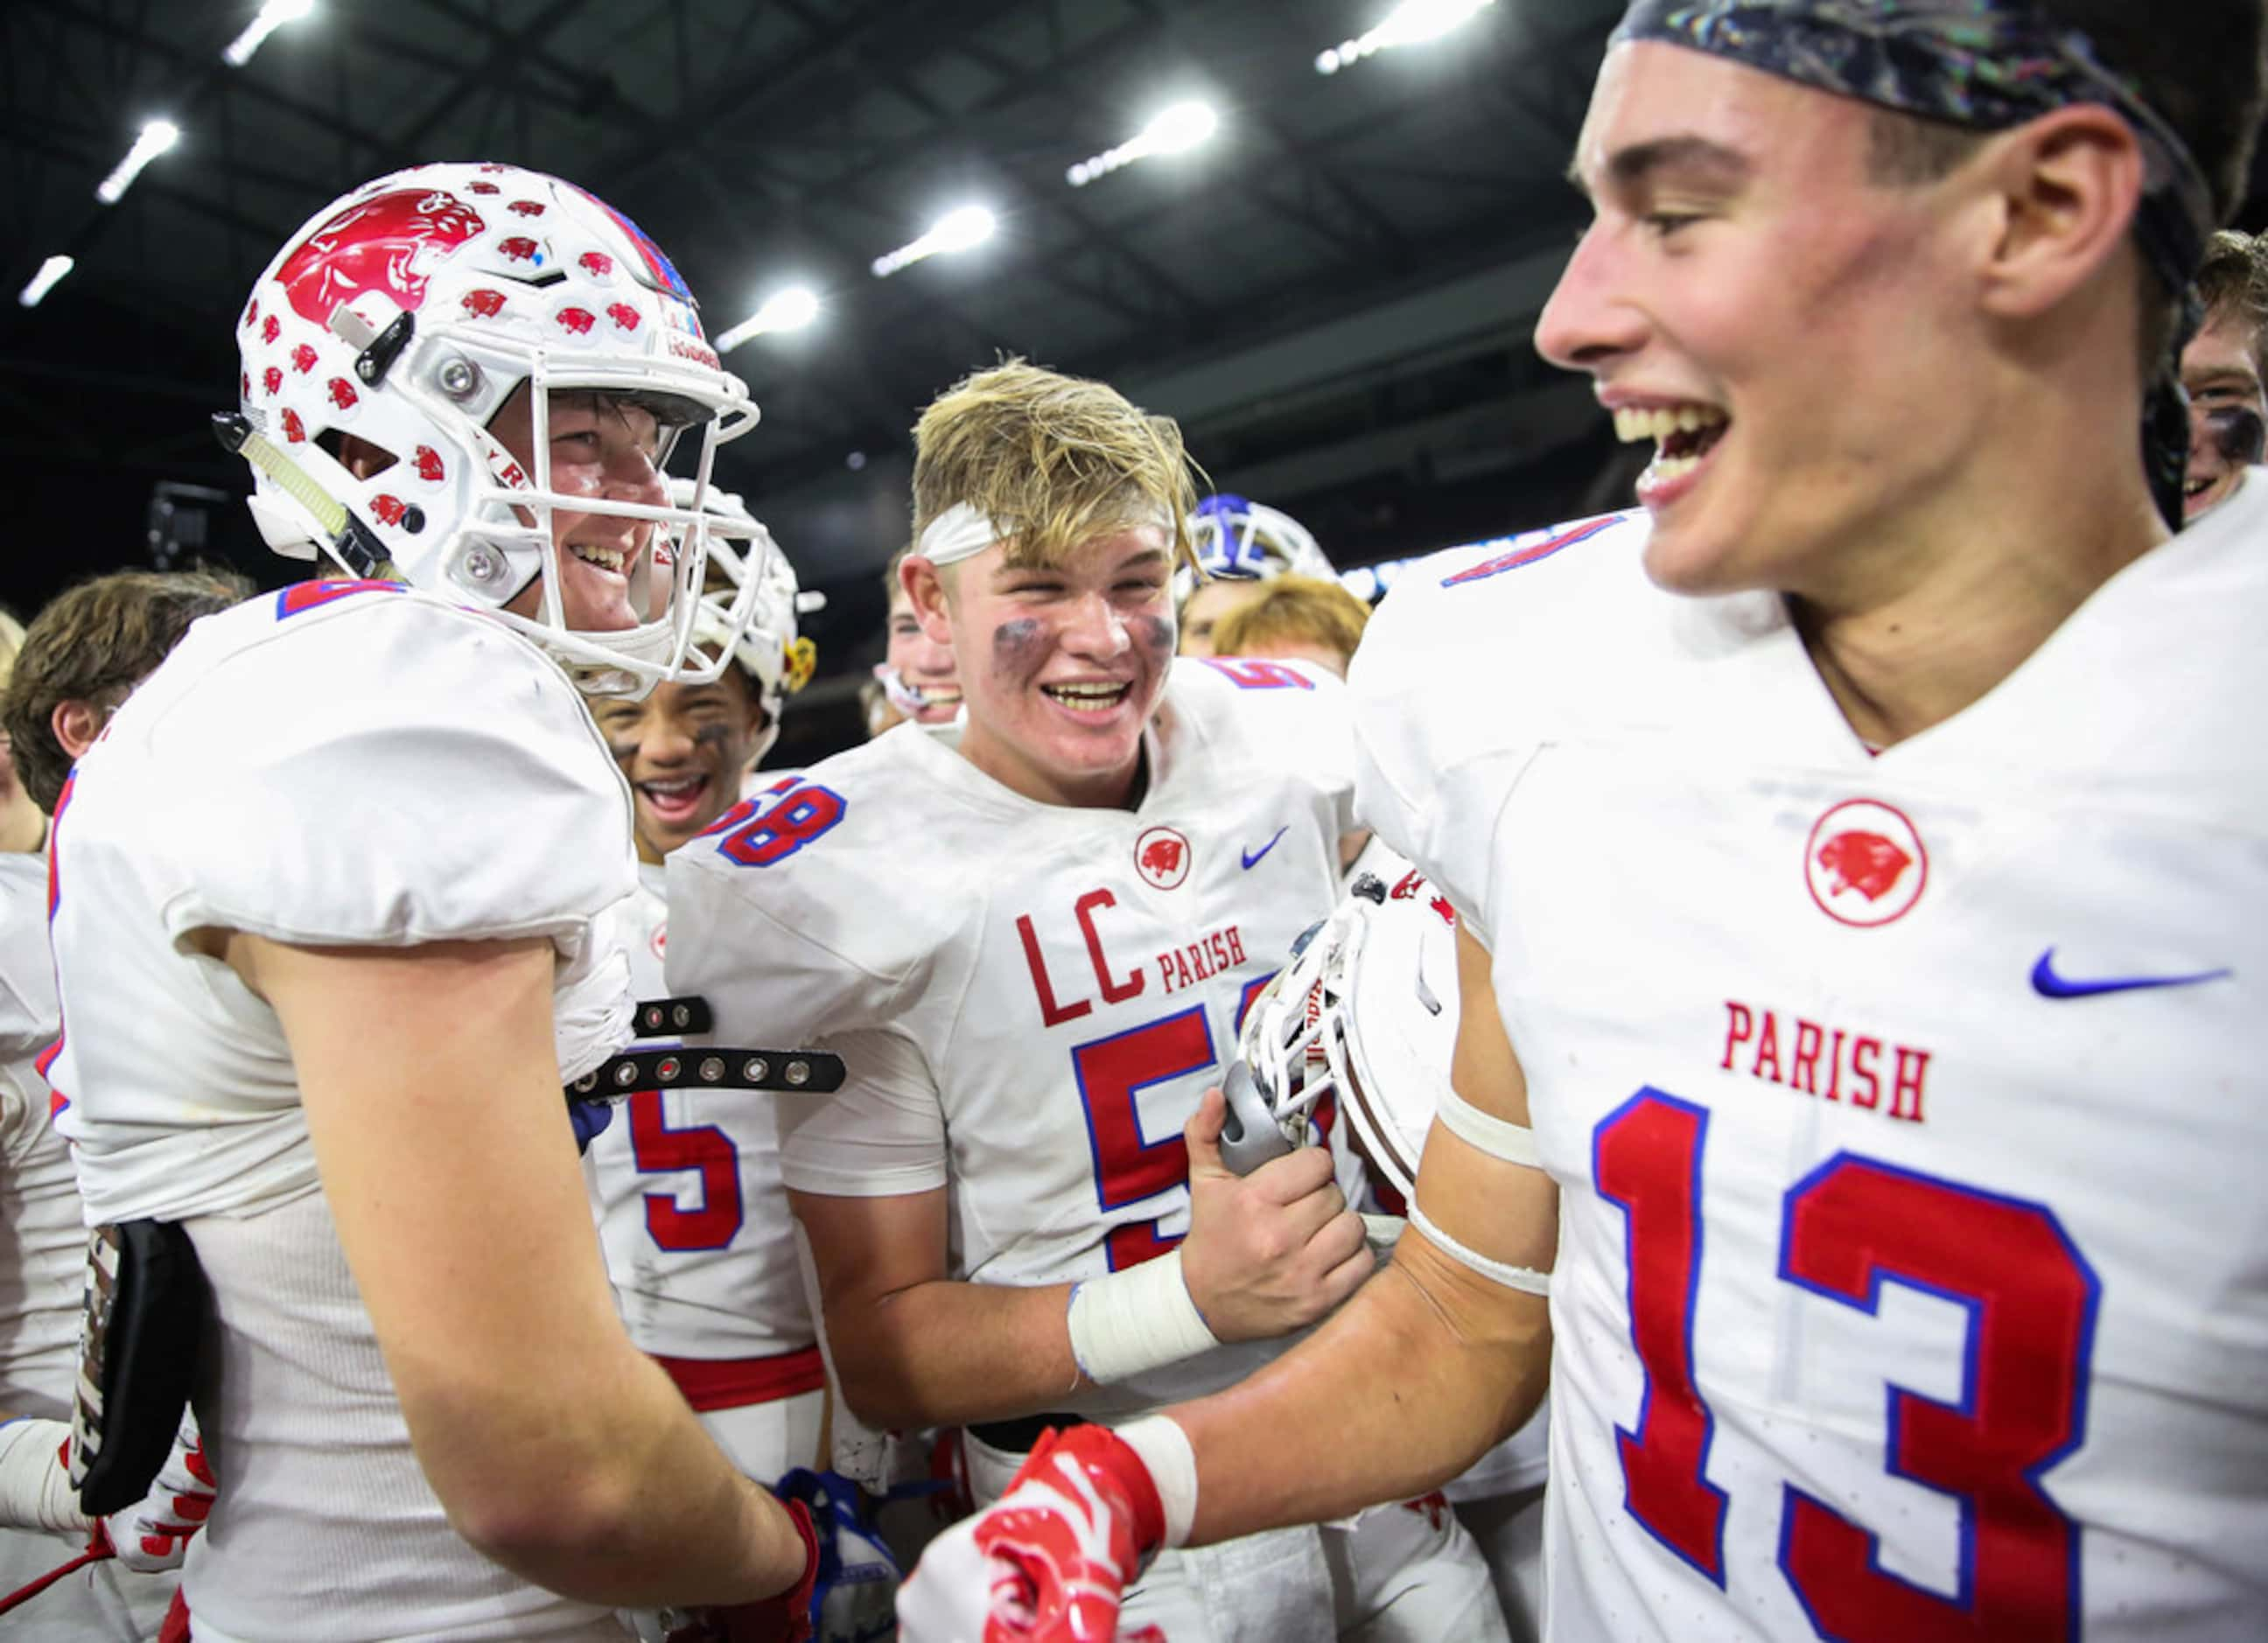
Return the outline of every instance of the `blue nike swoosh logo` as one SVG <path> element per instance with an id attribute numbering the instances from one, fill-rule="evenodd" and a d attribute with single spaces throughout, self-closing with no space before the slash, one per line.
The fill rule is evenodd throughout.
<path id="1" fill-rule="evenodd" d="M 1248 872 L 1272 850 L 1288 830 L 1288 824 L 1279 829 L 1268 843 L 1256 851 L 1248 851 L 1241 852 L 1242 867 Z"/>
<path id="2" fill-rule="evenodd" d="M 2230 977 L 2234 972 L 2227 969 L 2181 976 L 2117 977 L 2096 980 L 2074 980 L 2058 975 L 2053 968 L 2054 948 L 2044 951 L 2030 972 L 2031 985 L 2040 996 L 2051 999 L 2072 999 L 2131 991 L 2194 985 Z"/>

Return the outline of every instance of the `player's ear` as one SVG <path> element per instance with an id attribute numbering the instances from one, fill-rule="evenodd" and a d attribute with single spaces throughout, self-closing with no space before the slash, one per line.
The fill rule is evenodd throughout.
<path id="1" fill-rule="evenodd" d="M 931 642 L 943 646 L 951 644 L 949 615 L 950 589 L 946 577 L 933 563 L 925 557 L 909 556 L 900 564 L 899 578 L 910 605 L 912 613 Z"/>
<path id="2" fill-rule="evenodd" d="M 1984 181 L 1998 195 L 1999 228 L 1982 268 L 1984 306 L 1996 318 L 2023 320 L 2051 311 L 2093 278 L 2125 247 L 2146 181 L 2145 157 L 2132 128 L 2108 107 L 2084 103 L 2043 116 L 1996 139 Z"/>
<path id="3" fill-rule="evenodd" d="M 340 437 L 338 456 L 339 463 L 357 479 L 368 480 L 394 464 L 394 457 L 382 447 L 351 434 Z"/>
<path id="4" fill-rule="evenodd" d="M 73 697 L 57 704 L 51 714 L 50 729 L 70 760 L 76 761 L 91 748 L 104 726 L 109 714 L 90 701 Z"/>

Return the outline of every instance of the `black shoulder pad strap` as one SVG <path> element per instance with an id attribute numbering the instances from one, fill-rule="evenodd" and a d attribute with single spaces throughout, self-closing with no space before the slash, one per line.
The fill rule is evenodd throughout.
<path id="1" fill-rule="evenodd" d="M 666 1034 L 700 1034 L 712 1030 L 713 1014 L 704 999 L 696 994 L 638 1002 L 634 1009 L 634 1029 L 638 1038 L 653 1038 Z"/>
<path id="2" fill-rule="evenodd" d="M 674 1049 L 635 1051 L 615 1056 L 566 1089 L 573 1102 L 619 1099 L 641 1090 L 681 1087 L 708 1087 L 818 1094 L 839 1090 L 847 1074 L 841 1057 L 814 1050 L 692 1046 Z"/>

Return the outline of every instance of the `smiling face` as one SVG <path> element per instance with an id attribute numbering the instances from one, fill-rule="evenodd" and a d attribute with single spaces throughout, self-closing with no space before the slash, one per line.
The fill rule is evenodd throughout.
<path id="1" fill-rule="evenodd" d="M 2185 479 L 2184 517 L 2191 520 L 2228 498 L 2237 488 L 2246 467 L 2259 460 L 2259 431 L 2268 421 L 2268 398 L 2257 361 L 2257 333 L 2242 314 L 2215 313 L 2183 352 L 2181 362 L 2182 381 L 2191 398 L 2191 438 Z"/>
<path id="2" fill-rule="evenodd" d="M 739 667 L 731 667 L 714 682 L 704 685 L 663 683 L 641 702 L 611 698 L 593 702 L 594 717 L 634 794 L 636 835 L 641 859 L 655 863 L 707 829 L 740 799 L 741 778 L 753 762 L 766 718 L 751 682 Z"/>
<path id="3" fill-rule="evenodd" d="M 547 423 L 551 490 L 562 496 L 659 506 L 668 504 L 666 485 L 659 466 L 662 432 L 651 411 L 635 404 L 580 391 L 554 390 L 549 398 Z M 568 629 L 588 632 L 622 631 L 641 625 L 648 617 L 633 608 L 629 577 L 641 556 L 650 553 L 658 527 L 654 522 L 560 506 L 551 512 L 551 534 L 558 553 L 562 615 Z M 489 430 L 532 475 L 535 470 L 532 393 L 525 384 L 497 412 Z M 504 608 L 525 617 L 541 614 L 541 581 L 525 589 Z"/>
<path id="4" fill-rule="evenodd" d="M 951 724 L 962 702 L 952 646 L 934 640 L 924 631 L 902 585 L 894 587 L 890 597 L 885 667 L 893 669 L 905 699 L 893 704 L 903 713 L 923 726 Z"/>
<path id="5" fill-rule="evenodd" d="M 1984 347 L 1953 256 L 1943 185 L 1889 186 L 1869 179 L 1870 113 L 1865 107 L 1674 45 L 1639 41 L 1610 51 L 1601 73 L 1572 168 L 1595 213 L 1537 328 L 1538 349 L 1556 365 L 1590 373 L 1624 441 L 1655 440 L 1660 453 L 1638 485 L 1654 522 L 1646 567 L 1658 584 L 1690 593 L 1769 586 L 1801 593 L 1830 588 L 1869 543 L 1894 543 L 1910 534 L 1912 513 L 1942 497 L 1988 411 L 1964 392 Z"/>
<path id="6" fill-rule="evenodd" d="M 1061 568 L 1013 568 L 999 544 L 940 572 L 924 560 L 909 562 L 914 606 L 924 630 L 959 657 L 968 717 L 959 744 L 962 755 L 1010 788 L 1040 802 L 1090 807 L 1124 804 L 1138 772 L 1143 732 L 1156 710 L 1172 659 L 1174 636 L 1167 533 L 1147 526 L 1089 539 L 1071 552 Z"/>

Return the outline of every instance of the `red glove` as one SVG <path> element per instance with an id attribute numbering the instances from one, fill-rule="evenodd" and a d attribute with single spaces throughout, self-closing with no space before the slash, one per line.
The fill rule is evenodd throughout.
<path id="1" fill-rule="evenodd" d="M 771 1598 L 751 1603 L 700 1610 L 681 1619 L 667 1634 L 667 1643 L 806 1643 L 812 1637 L 811 1604 L 819 1570 L 820 1547 L 808 1510 L 800 1500 L 783 1503 L 805 1546 L 804 1571 L 791 1588 Z"/>
<path id="2" fill-rule="evenodd" d="M 93 1550 L 114 1551 L 121 1564 L 144 1573 L 180 1568 L 189 1542 L 202 1528 L 214 1503 L 217 1482 L 204 1452 L 195 1415 L 185 1411 L 173 1450 L 142 1502 L 99 1521 L 94 1527 Z"/>
<path id="3" fill-rule="evenodd" d="M 932 1541 L 897 1598 L 901 1639 L 917 1643 L 1105 1643 L 1116 1637 L 1123 1592 L 1163 1544 L 1164 1518 L 1157 1490 L 1138 1455 L 1105 1427 L 1081 1425 L 1063 1434 L 1045 1433 L 999 1501 Z M 1155 1628 L 1144 1628 L 1126 1643 L 1164 1643 Z"/>

